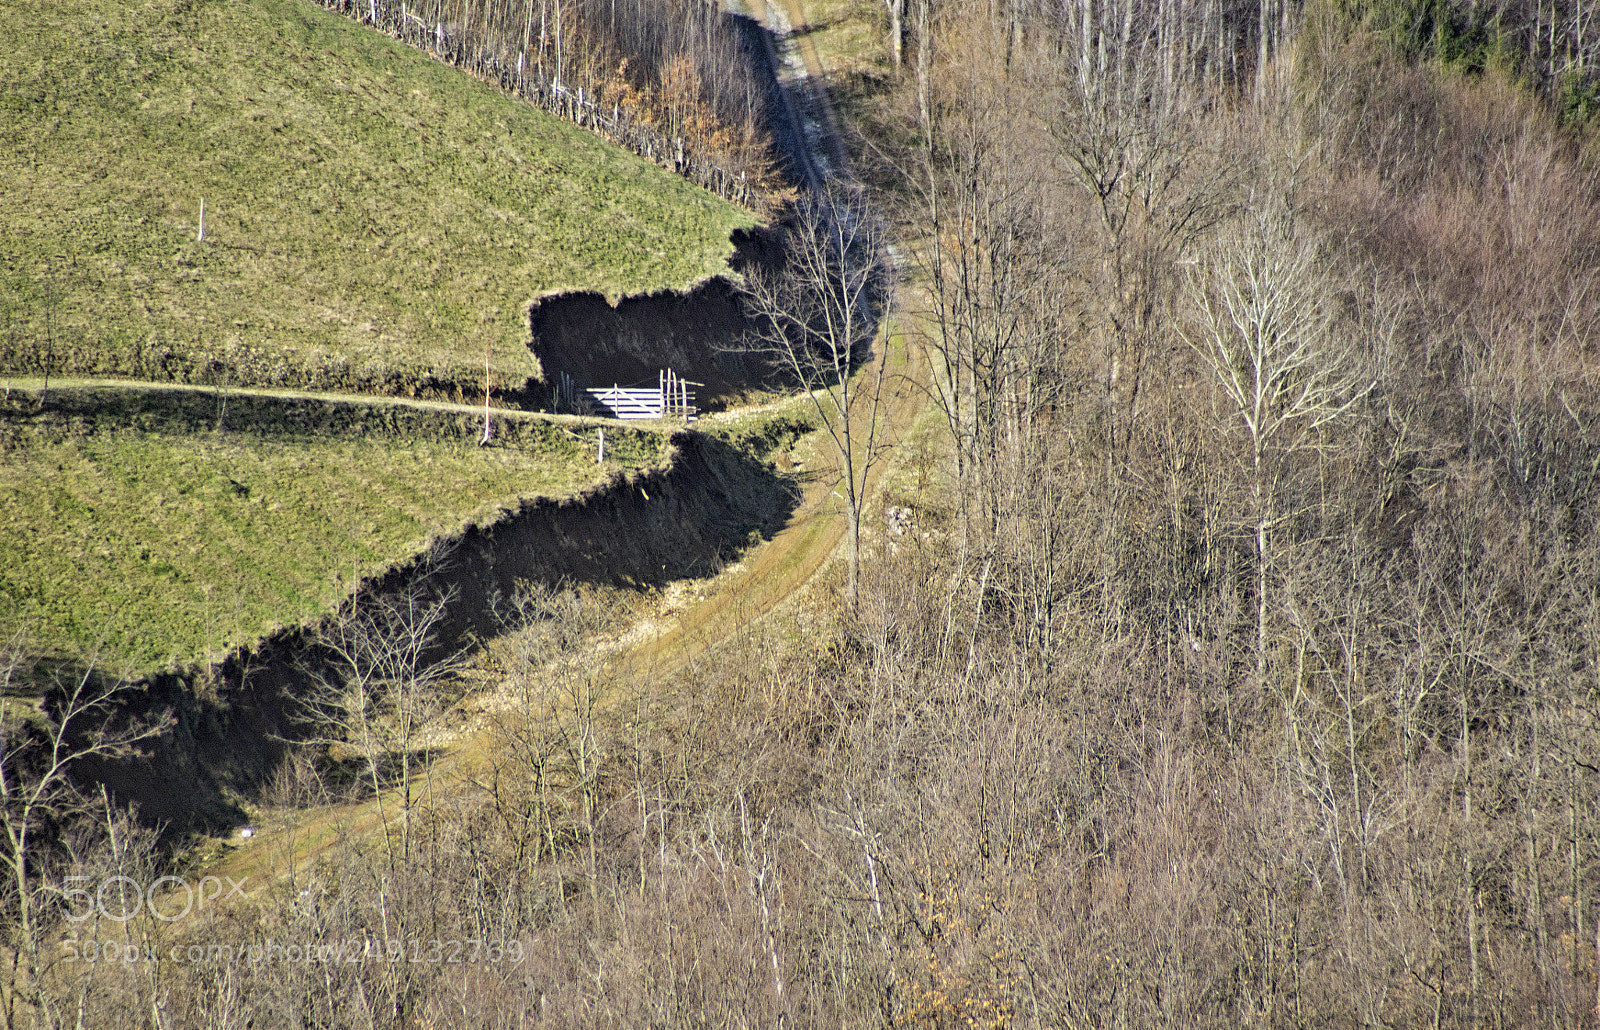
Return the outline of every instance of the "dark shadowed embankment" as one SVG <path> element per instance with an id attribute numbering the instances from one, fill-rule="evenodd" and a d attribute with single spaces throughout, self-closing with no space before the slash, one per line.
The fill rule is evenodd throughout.
<path id="1" fill-rule="evenodd" d="M 436 553 L 361 586 L 368 597 L 403 588 L 426 574 L 433 589 L 452 596 L 441 638 L 450 647 L 496 633 L 494 602 L 513 593 L 520 582 L 579 583 L 638 588 L 658 587 L 676 579 L 713 573 L 755 539 L 770 537 L 786 520 L 799 495 L 792 484 L 746 453 L 712 437 L 683 431 L 673 436 L 667 463 L 623 476 L 566 500 L 534 499 L 496 521 L 442 542 Z M 118 801 L 138 803 L 142 816 L 178 830 L 217 830 L 242 821 L 239 801 L 253 797 L 285 756 L 299 730 L 287 699 L 311 676 L 316 656 L 307 627 L 289 629 L 233 656 L 210 673 L 165 674 L 151 678 L 121 714 L 124 718 L 173 718 L 174 724 L 142 757 L 82 764 L 82 781 L 109 786 Z"/>

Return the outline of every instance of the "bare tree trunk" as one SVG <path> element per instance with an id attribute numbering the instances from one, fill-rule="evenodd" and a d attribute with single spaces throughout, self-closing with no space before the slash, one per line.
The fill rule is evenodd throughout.
<path id="1" fill-rule="evenodd" d="M 904 9 L 906 0 L 884 0 L 889 19 L 889 32 L 893 67 L 897 73 L 901 70 L 903 61 L 904 25 Z"/>
<path id="2" fill-rule="evenodd" d="M 932 0 L 916 0 L 917 38 L 916 76 L 919 123 L 924 138 L 932 145 L 931 84 L 933 49 L 933 28 L 931 12 Z"/>
<path id="3" fill-rule="evenodd" d="M 781 273 L 747 272 L 743 294 L 757 327 L 747 345 L 782 368 L 807 395 L 836 457 L 848 524 L 848 599 L 854 609 L 859 582 L 860 525 L 869 479 L 880 453 L 880 407 L 890 341 L 887 334 L 876 334 L 883 314 L 878 310 L 888 296 L 882 225 L 859 189 L 831 183 L 824 193 L 804 200 L 788 249 L 789 259 Z M 869 368 L 857 372 L 857 362 L 876 335 L 880 349 Z"/>

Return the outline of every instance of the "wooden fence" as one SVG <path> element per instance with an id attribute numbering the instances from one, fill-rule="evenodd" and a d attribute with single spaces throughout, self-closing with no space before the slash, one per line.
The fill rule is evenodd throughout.
<path id="1" fill-rule="evenodd" d="M 652 127 L 630 119 L 619 106 L 601 107 L 582 88 L 568 89 L 528 66 L 524 56 L 482 46 L 464 37 L 451 26 L 428 23 L 410 12 L 404 0 L 311 0 L 318 5 L 364 23 L 496 85 L 509 92 L 679 174 L 718 196 L 758 210 L 765 206 L 766 194 L 741 170 L 732 170 L 693 152 L 682 137 L 668 137 Z"/>
<path id="2" fill-rule="evenodd" d="M 697 413 L 694 403 L 695 395 L 691 387 L 704 385 L 684 380 L 669 369 L 661 371 L 658 388 L 624 387 L 615 384 L 609 388 L 590 388 L 585 390 L 587 405 L 601 415 L 621 419 L 653 419 L 667 417 L 682 417 L 686 422 L 693 421 Z M 563 374 L 564 383 L 571 382 Z"/>
<path id="3" fill-rule="evenodd" d="M 653 419 L 663 417 L 662 395 L 659 390 L 646 388 L 626 388 L 615 385 L 609 388 L 590 388 L 586 391 L 592 403 L 603 415 L 620 419 Z"/>
<path id="4" fill-rule="evenodd" d="M 694 421 L 697 413 L 694 403 L 695 394 L 691 387 L 705 385 L 688 381 L 677 376 L 671 368 L 661 371 L 659 387 L 663 416 L 682 416 L 686 422 Z"/>

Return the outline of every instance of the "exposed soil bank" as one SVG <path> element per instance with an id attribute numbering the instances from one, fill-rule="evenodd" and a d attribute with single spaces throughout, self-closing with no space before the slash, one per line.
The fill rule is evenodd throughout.
<path id="1" fill-rule="evenodd" d="M 658 586 L 681 577 L 711 573 L 757 538 L 771 537 L 798 503 L 798 489 L 752 457 L 714 438 L 682 431 L 672 437 L 669 461 L 661 467 L 624 476 L 566 501 L 535 499 L 490 525 L 475 527 L 443 545 L 449 557 L 431 576 L 438 589 L 455 591 L 443 638 L 453 643 L 497 631 L 490 601 L 511 594 L 519 581 L 596 583 L 617 586 Z M 154 676 L 120 713 L 127 718 L 171 716 L 176 722 L 143 757 L 83 765 L 85 780 L 108 785 L 121 802 L 137 802 L 143 817 L 180 831 L 217 830 L 240 823 L 244 815 L 230 799 L 256 796 L 300 731 L 284 696 L 302 685 L 315 654 L 304 628 L 279 633 L 247 652 L 236 654 L 213 673 Z M 362 586 L 369 596 L 403 586 L 416 577 L 425 559 Z"/>
<path id="2" fill-rule="evenodd" d="M 540 363 L 546 392 L 542 403 L 555 409 L 557 387 L 564 373 L 577 390 L 615 385 L 654 387 L 661 370 L 669 367 L 688 380 L 706 384 L 697 391 L 697 405 L 704 411 L 722 410 L 751 391 L 768 385 L 772 370 L 759 358 L 742 352 L 741 342 L 750 326 L 732 281 L 718 276 L 688 291 L 670 291 L 625 298 L 614 305 L 599 293 L 583 292 L 553 295 L 534 302 L 529 308 L 530 346 Z M 730 15 L 765 88 L 763 107 L 783 176 L 793 187 L 818 189 L 822 181 L 813 161 L 798 107 L 807 102 L 780 81 L 777 46 L 770 30 L 744 15 Z M 736 274 L 755 266 L 774 272 L 783 266 L 783 225 L 733 233 L 736 252 L 729 265 Z"/>
<path id="3" fill-rule="evenodd" d="M 664 466 L 617 476 L 607 483 L 566 500 L 534 499 L 500 522 L 472 529 L 444 545 L 445 558 L 431 578 L 439 587 L 457 592 L 446 636 L 460 640 L 497 631 L 490 604 L 498 596 L 510 596 L 519 582 L 577 582 L 620 587 L 659 587 L 678 579 L 712 574 L 748 546 L 777 532 L 798 502 L 799 492 L 793 483 L 722 440 L 682 430 L 671 437 L 668 462 Z M 363 589 L 380 592 L 404 588 L 419 573 L 420 563 L 397 571 Z"/>
<path id="4" fill-rule="evenodd" d="M 556 389 L 563 372 L 578 390 L 615 385 L 655 387 L 661 369 L 670 367 L 687 380 L 706 384 L 697 391 L 697 406 L 706 411 L 722 410 L 753 390 L 766 386 L 771 371 L 762 360 L 741 352 L 741 341 L 750 326 L 731 281 L 717 276 L 688 291 L 670 291 L 625 298 L 613 305 L 600 293 L 582 292 L 552 295 L 529 305 L 530 345 L 542 368 L 546 406 L 556 408 Z M 766 89 L 763 105 L 783 177 L 794 187 L 816 189 L 820 184 L 793 95 L 779 80 L 776 45 L 770 32 L 755 19 L 731 14 L 730 21 L 738 31 Z M 783 266 L 783 225 L 733 233 L 736 254 L 728 263 L 736 274 L 754 266 L 775 271 Z"/>
<path id="5" fill-rule="evenodd" d="M 668 291 L 625 298 L 613 305 L 600 293 L 584 292 L 551 295 L 529 306 L 530 346 L 541 365 L 551 407 L 556 405 L 555 391 L 564 373 L 577 390 L 615 385 L 655 387 L 661 370 L 669 367 L 683 378 L 705 385 L 695 391 L 700 410 L 718 411 L 765 384 L 771 371 L 763 360 L 743 352 L 742 342 L 750 326 L 731 280 L 718 275 L 687 291 Z M 776 268 L 782 266 L 781 234 L 773 229 L 735 233 L 736 256 L 729 262 L 735 272 L 754 267 Z"/>

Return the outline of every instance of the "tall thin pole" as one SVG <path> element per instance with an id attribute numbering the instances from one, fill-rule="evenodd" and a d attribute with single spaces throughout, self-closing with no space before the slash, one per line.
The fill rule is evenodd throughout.
<path id="1" fill-rule="evenodd" d="M 492 350 L 492 340 L 486 342 L 485 357 L 485 398 L 483 436 L 479 442 L 480 447 L 488 444 L 492 437 L 491 408 L 492 378 L 491 364 Z"/>

